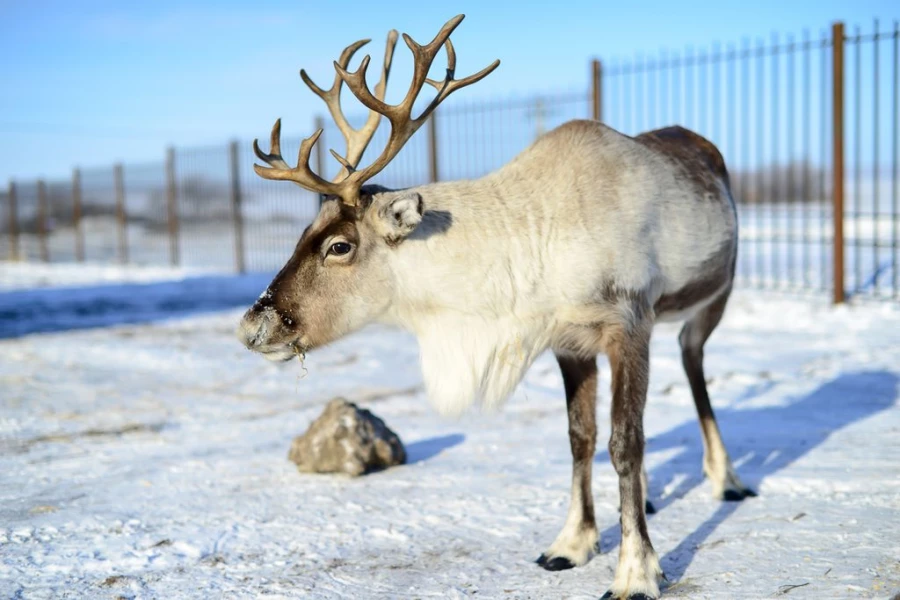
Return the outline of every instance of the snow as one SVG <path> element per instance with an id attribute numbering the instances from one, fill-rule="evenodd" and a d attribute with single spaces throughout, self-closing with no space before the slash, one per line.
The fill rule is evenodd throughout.
<path id="1" fill-rule="evenodd" d="M 213 293 L 198 301 L 191 277 L 181 282 L 129 282 L 120 288 L 159 284 L 169 297 L 194 295 L 195 301 L 147 312 L 138 324 L 110 325 L 123 319 L 69 311 L 68 321 L 56 328 L 0 341 L 0 598 L 599 598 L 613 579 L 619 539 L 616 478 L 605 451 L 609 420 L 603 416 L 593 484 L 602 552 L 584 567 L 550 574 L 532 563 L 562 528 L 569 496 L 570 461 L 562 381 L 551 354 L 539 358 L 502 412 L 470 414 L 452 422 L 436 416 L 423 394 L 414 338 L 391 329 L 372 327 L 309 355 L 304 363 L 271 364 L 243 349 L 232 334 L 243 308 L 221 309 Z M 660 325 L 655 332 L 646 425 L 651 496 L 660 512 L 649 519 L 650 534 L 671 584 L 664 598 L 887 598 L 900 590 L 900 306 L 868 303 L 832 308 L 822 299 L 796 298 L 739 291 L 707 347 L 707 374 L 726 444 L 744 481 L 760 494 L 740 504 L 715 502 L 700 472 L 701 442 L 689 390 L 682 372 L 674 325 Z M 298 473 L 286 457 L 290 443 L 338 394 L 373 409 L 407 444 L 410 464 L 358 479 Z M 117 286 L 74 274 L 67 283 L 91 284 L 78 292 L 53 289 L 8 292 L 0 297 L 26 293 L 65 312 L 67 294 L 106 297 Z M 209 285 L 251 303 L 261 289 L 248 277 Z M 600 415 L 609 411 L 609 368 L 601 358 Z M 114 315 L 142 309 L 138 302 L 108 309 Z"/>
<path id="2" fill-rule="evenodd" d="M 0 261 L 0 292 L 25 289 L 55 287 L 68 287 L 117 283 L 143 283 L 176 280 L 189 276 L 204 274 L 209 270 L 156 266 L 125 266 L 91 263 L 80 264 L 74 263 L 48 263 Z"/>

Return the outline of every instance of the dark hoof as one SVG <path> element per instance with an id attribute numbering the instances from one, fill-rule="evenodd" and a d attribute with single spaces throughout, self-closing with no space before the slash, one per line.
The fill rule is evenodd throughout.
<path id="1" fill-rule="evenodd" d="M 741 490 L 726 490 L 723 494 L 723 500 L 729 502 L 734 502 L 741 501 L 747 497 L 756 497 L 757 495 L 755 492 L 749 489 L 745 489 Z"/>
<path id="2" fill-rule="evenodd" d="M 645 594 L 641 593 L 637 593 L 628 596 L 626 600 L 654 600 L 653 598 Z M 607 591 L 601 598 L 601 600 L 613 600 L 618 597 L 613 596 L 611 591 Z"/>
<path id="3" fill-rule="evenodd" d="M 551 571 L 560 571 L 574 568 L 576 566 L 570 560 L 564 557 L 557 557 L 549 558 L 543 554 L 534 562 L 546 570 Z"/>

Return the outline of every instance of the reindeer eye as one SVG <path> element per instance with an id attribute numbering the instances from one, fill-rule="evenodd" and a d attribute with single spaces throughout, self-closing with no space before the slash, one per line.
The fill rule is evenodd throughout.
<path id="1" fill-rule="evenodd" d="M 345 255 L 350 252 L 352 248 L 351 244 L 344 242 L 338 242 L 330 246 L 328 254 L 341 255 Z"/>

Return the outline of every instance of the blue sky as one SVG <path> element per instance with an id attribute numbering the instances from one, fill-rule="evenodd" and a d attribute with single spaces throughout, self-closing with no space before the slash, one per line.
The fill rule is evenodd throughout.
<path id="1" fill-rule="evenodd" d="M 119 160 L 135 162 L 161 159 L 165 145 L 214 145 L 231 138 L 266 137 L 275 117 L 284 117 L 285 134 L 309 133 L 313 115 L 322 111 L 321 102 L 304 87 L 296 73 L 302 65 L 323 86 L 333 79 L 331 62 L 345 45 L 359 38 L 372 37 L 371 53 L 378 58 L 386 32 L 393 27 L 425 42 L 452 15 L 465 12 L 467 18 L 454 35 L 460 74 L 469 74 L 500 57 L 502 66 L 482 83 L 458 93 L 459 98 L 507 97 L 557 89 L 586 90 L 590 56 L 612 59 L 673 49 L 768 36 L 775 32 L 800 34 L 806 27 L 816 32 L 838 19 L 870 29 L 873 18 L 879 17 L 885 30 L 900 13 L 895 1 L 792 0 L 747 2 L 652 1 L 638 2 L 411 2 L 195 2 L 57 2 L 0 0 L 0 180 L 67 176 L 73 166 L 100 166 Z M 404 91 L 410 70 L 409 52 L 400 43 L 388 99 L 395 99 Z"/>

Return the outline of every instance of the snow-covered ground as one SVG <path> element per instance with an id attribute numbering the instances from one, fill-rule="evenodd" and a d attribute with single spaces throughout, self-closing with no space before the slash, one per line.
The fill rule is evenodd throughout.
<path id="1" fill-rule="evenodd" d="M 0 293 L 15 290 L 55 287 L 73 287 L 93 285 L 132 283 L 146 283 L 177 280 L 186 277 L 210 273 L 209 269 L 186 268 L 159 266 L 123 266 L 111 264 L 83 263 L 52 263 L 0 261 Z"/>
<path id="2" fill-rule="evenodd" d="M 570 458 L 561 378 L 551 355 L 542 356 L 500 414 L 473 413 L 457 421 L 442 420 L 430 409 L 422 391 L 413 338 L 378 326 L 310 355 L 305 364 L 272 365 L 244 350 L 232 335 L 241 309 L 223 312 L 161 322 L 29 335 L 0 342 L 0 598 L 599 598 L 613 578 L 619 539 L 616 478 L 602 444 L 596 458 L 594 486 L 602 550 L 586 567 L 550 574 L 532 563 L 562 527 L 569 496 Z M 823 301 L 738 292 L 707 348 L 707 374 L 725 439 L 744 481 L 756 487 L 760 497 L 737 504 L 716 502 L 700 473 L 701 443 L 689 390 L 680 366 L 675 325 L 657 327 L 646 422 L 651 496 L 660 511 L 649 520 L 651 536 L 670 582 L 665 598 L 890 598 L 900 587 L 900 306 L 868 304 L 831 308 Z M 357 479 L 299 474 L 286 458 L 290 442 L 338 394 L 360 403 L 381 415 L 406 443 L 411 464 Z M 601 414 L 609 410 L 609 368 L 602 359 Z M 601 439 L 608 436 L 608 419 L 601 418 Z"/>

